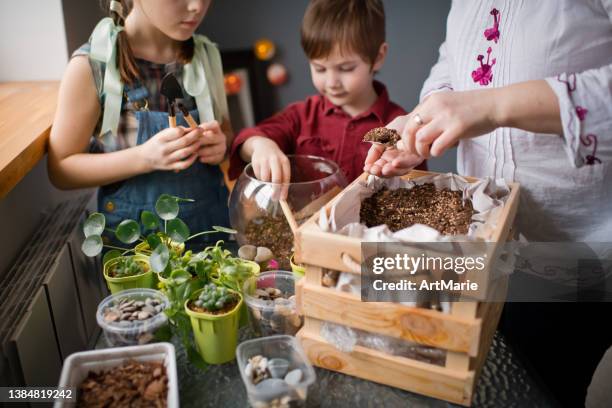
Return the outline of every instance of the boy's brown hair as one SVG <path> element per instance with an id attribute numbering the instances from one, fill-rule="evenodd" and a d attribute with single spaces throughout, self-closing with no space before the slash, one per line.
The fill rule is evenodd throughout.
<path id="1" fill-rule="evenodd" d="M 373 65 L 379 52 L 380 47 L 385 41 L 385 16 L 384 7 L 381 0 L 312 0 L 306 9 L 301 28 L 301 43 L 306 55 L 310 60 L 324 58 L 330 54 L 335 46 L 339 46 L 341 52 L 354 52 L 361 56 L 363 60 Z"/>

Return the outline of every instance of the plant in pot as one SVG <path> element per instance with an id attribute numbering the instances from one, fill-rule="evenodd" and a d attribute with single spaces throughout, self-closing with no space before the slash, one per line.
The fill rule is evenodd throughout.
<path id="1" fill-rule="evenodd" d="M 178 335 L 187 353 L 188 358 L 191 363 L 200 368 L 205 368 L 206 364 L 194 344 L 192 338 L 192 325 L 184 306 L 186 301 L 190 300 L 193 293 L 199 290 L 207 283 L 214 282 L 220 287 L 227 286 L 226 290 L 240 289 L 239 284 L 248 277 L 255 276 L 259 271 L 259 264 L 232 257 L 231 252 L 222 247 L 223 241 L 218 241 L 216 245 L 207 247 L 203 251 L 193 254 L 187 251 L 181 256 L 170 260 L 165 270 L 159 274 L 160 286 L 170 301 L 170 306 L 164 311 L 171 322 L 173 331 Z M 242 319 L 245 325 L 248 318 L 246 314 Z M 241 316 L 243 315 L 243 306 L 240 306 Z M 236 270 L 227 267 L 235 266 Z"/>
<path id="2" fill-rule="evenodd" d="M 210 254 L 217 266 L 210 271 L 210 281 L 218 285 L 226 287 L 242 294 L 244 283 L 250 278 L 259 274 L 260 270 L 260 265 L 256 262 L 238 258 L 232 257 L 229 251 L 223 249 L 217 246 L 211 248 Z M 248 324 L 248 311 L 245 303 L 243 303 L 240 310 L 240 327 L 244 326 Z"/>
<path id="3" fill-rule="evenodd" d="M 178 216 L 180 202 L 190 202 L 194 200 L 163 194 L 156 201 L 155 209 L 156 213 L 149 211 L 142 211 L 140 222 L 130 219 L 123 220 L 115 229 L 107 228 L 105 216 L 100 213 L 94 213 L 90 215 L 84 224 L 83 229 L 85 236 L 82 246 L 82 251 L 88 256 L 95 256 L 101 253 L 104 247 L 111 249 L 103 256 L 104 276 L 112 293 L 131 288 L 156 288 L 157 278 L 152 272 L 160 273 L 168 268 L 170 260 L 181 256 L 187 241 L 201 235 L 220 232 L 231 233 L 235 231 L 222 227 L 214 226 L 212 231 L 206 231 L 191 235 L 188 227 Z M 127 270 L 133 274 L 117 276 L 117 266 L 124 261 L 115 260 L 127 257 L 132 259 L 143 267 L 140 269 L 133 267 Z M 102 234 L 105 230 L 113 233 L 120 242 L 134 246 L 130 248 L 123 248 L 103 243 Z"/>
<path id="4" fill-rule="evenodd" d="M 189 316 L 198 351 L 206 363 L 213 364 L 220 364 L 232 361 L 235 357 L 235 352 L 238 338 L 239 318 L 239 311 L 243 302 L 240 292 L 210 283 L 202 289 L 194 293 L 184 304 L 185 313 Z"/>

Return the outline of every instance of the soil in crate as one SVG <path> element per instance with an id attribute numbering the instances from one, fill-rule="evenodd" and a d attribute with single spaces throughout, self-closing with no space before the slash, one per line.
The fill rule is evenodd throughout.
<path id="1" fill-rule="evenodd" d="M 421 184 L 410 189 L 402 188 L 394 190 L 383 188 L 362 202 L 360 212 L 360 221 L 369 227 L 386 224 L 393 233 L 416 224 L 423 224 L 431 227 L 446 235 L 467 234 L 474 210 L 470 201 L 463 202 L 462 192 L 446 189 L 438 190 L 432 183 Z"/>
<path id="2" fill-rule="evenodd" d="M 168 390 L 168 379 L 164 365 L 160 362 L 139 362 L 130 360 L 122 365 L 111 369 L 96 373 L 90 371 L 87 377 L 81 384 L 78 391 L 78 407 L 86 407 L 116 406 L 147 407 L 166 406 Z"/>
<path id="3" fill-rule="evenodd" d="M 279 269 L 287 270 L 291 270 L 290 261 L 293 245 L 293 235 L 289 225 L 284 216 L 277 216 L 265 215 L 267 216 L 258 217 L 250 221 L 247 225 L 245 232 L 246 239 L 249 244 L 257 246 L 268 247 L 272 252 L 275 258 L 279 263 Z"/>

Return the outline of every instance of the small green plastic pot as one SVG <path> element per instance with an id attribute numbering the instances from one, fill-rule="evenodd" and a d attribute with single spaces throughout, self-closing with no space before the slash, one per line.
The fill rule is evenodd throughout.
<path id="1" fill-rule="evenodd" d="M 134 252 L 137 254 L 141 254 L 145 255 L 150 256 L 152 252 L 147 241 L 142 241 L 144 242 L 141 242 L 135 247 Z M 177 243 L 173 241 L 172 241 L 170 245 L 173 249 L 177 251 L 178 255 L 182 255 L 185 249 L 185 243 Z"/>
<path id="2" fill-rule="evenodd" d="M 239 302 L 231 311 L 220 315 L 215 315 L 207 313 L 193 311 L 188 307 L 189 301 L 197 299 L 202 289 L 194 293 L 189 300 L 186 301 L 184 305 L 185 310 L 190 319 L 198 352 L 207 364 L 221 364 L 235 360 L 235 352 L 238 342 L 238 334 L 240 314 L 240 310 L 243 304 L 243 299 L 241 293 L 234 291 L 230 291 L 239 295 Z"/>
<path id="3" fill-rule="evenodd" d="M 191 294 L 198 290 L 203 288 L 204 284 L 205 283 L 196 276 L 194 276 L 190 281 L 191 290 Z M 167 286 L 168 278 L 164 278 L 160 273 L 157 273 L 157 278 L 160 283 L 164 286 L 164 288 Z"/>
<path id="4" fill-rule="evenodd" d="M 157 285 L 157 278 L 151 269 L 148 256 L 141 254 L 132 255 L 136 261 L 145 265 L 146 265 L 147 272 L 138 275 L 125 277 L 111 277 L 109 273 L 122 257 L 119 257 L 111 259 L 104 264 L 103 273 L 111 294 L 114 294 L 126 289 L 145 288 L 156 289 Z"/>
<path id="5" fill-rule="evenodd" d="M 248 309 L 245 303 L 241 306 L 240 315 L 240 327 L 243 327 L 249 324 L 248 315 Z M 253 261 L 245 260 L 241 260 L 242 263 L 249 265 L 254 275 L 254 276 L 258 276 L 260 272 L 260 265 Z M 212 277 L 211 281 L 219 286 L 224 286 L 222 282 L 217 278 Z"/>
<path id="6" fill-rule="evenodd" d="M 305 268 L 301 265 L 294 263 L 294 254 L 292 254 L 290 258 L 290 262 L 292 271 L 294 276 L 295 276 L 296 280 L 298 280 L 304 277 L 305 272 Z"/>

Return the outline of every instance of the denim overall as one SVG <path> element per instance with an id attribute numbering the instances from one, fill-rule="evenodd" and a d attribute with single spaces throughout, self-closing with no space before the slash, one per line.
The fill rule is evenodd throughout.
<path id="1" fill-rule="evenodd" d="M 204 164 L 196 160 L 190 167 L 177 173 L 173 171 L 155 171 L 133 177 L 123 181 L 100 187 L 98 194 L 98 209 L 105 215 L 107 226 L 114 229 L 123 219 L 133 219 L 140 223 L 140 217 L 143 209 L 155 213 L 155 204 L 159 196 L 164 193 L 183 198 L 193 199 L 195 202 L 179 202 L 179 212 L 178 217 L 186 223 L 190 230 L 190 235 L 203 231 L 211 230 L 213 225 L 229 227 L 228 204 L 228 192 L 219 166 Z M 138 127 L 136 144 L 140 146 L 160 131 L 168 127 L 168 114 L 165 112 L 142 110 L 135 111 Z M 227 239 L 227 234 L 218 233 L 203 235 L 187 242 L 187 248 L 197 249 L 221 239 Z M 126 94 L 142 94 L 146 95 L 146 89 L 136 84 L 130 88 L 126 87 Z M 181 113 L 176 113 L 177 125 L 189 127 Z M 189 112 L 194 119 L 199 124 L 199 115 L 197 109 Z M 145 236 L 150 232 L 142 231 Z M 114 237 L 109 238 L 116 242 Z"/>

